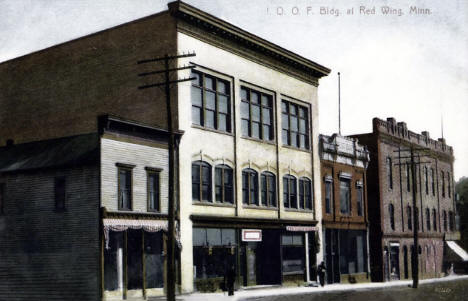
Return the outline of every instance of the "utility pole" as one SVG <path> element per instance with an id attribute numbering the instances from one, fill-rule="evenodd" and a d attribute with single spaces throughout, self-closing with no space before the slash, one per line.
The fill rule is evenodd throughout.
<path id="1" fill-rule="evenodd" d="M 341 98 L 340 81 L 340 72 L 338 72 L 338 116 L 339 128 L 338 132 L 341 137 Z"/>
<path id="2" fill-rule="evenodd" d="M 180 58 L 196 56 L 194 52 L 187 54 L 169 56 L 168 53 L 163 57 L 138 61 L 137 63 L 140 64 L 164 61 L 164 69 L 162 70 L 152 71 L 138 74 L 138 76 L 145 76 L 159 74 L 164 74 L 164 81 L 159 83 L 150 84 L 138 87 L 138 89 L 143 89 L 155 87 L 164 87 L 164 90 L 166 98 L 167 127 L 169 134 L 169 186 L 168 209 L 168 228 L 167 259 L 167 267 L 166 271 L 167 281 L 167 291 L 166 295 L 168 301 L 175 301 L 175 287 L 176 281 L 175 276 L 176 272 L 175 267 L 175 193 L 175 181 L 174 177 L 175 171 L 175 160 L 174 156 L 175 144 L 175 137 L 173 129 L 172 114 L 170 91 L 171 84 L 176 84 L 180 82 L 190 81 L 196 78 L 187 78 L 174 80 L 170 80 L 170 73 L 174 71 L 196 68 L 194 65 L 173 68 L 169 68 L 169 62 Z"/>
<path id="3" fill-rule="evenodd" d="M 422 148 L 418 149 L 415 149 L 412 144 L 409 149 L 403 150 L 399 148 L 396 152 L 398 152 L 398 159 L 410 159 L 412 183 L 411 182 L 412 190 L 412 197 L 413 213 L 412 211 L 413 219 L 413 251 L 411 252 L 412 274 L 413 283 L 412 284 L 412 288 L 418 288 L 419 278 L 419 274 L 418 249 L 418 237 L 419 219 L 417 207 L 417 195 L 416 190 L 417 186 L 416 173 L 416 165 L 424 164 L 429 162 L 420 162 L 420 154 L 415 155 L 415 151 L 419 150 L 421 151 L 425 151 L 427 150 Z M 405 157 L 401 157 L 401 152 L 409 152 L 411 155 Z M 402 163 L 400 162 L 394 165 L 406 165 L 407 163 Z M 415 163 L 415 156 L 417 156 L 419 160 Z M 400 183 L 401 181 L 401 172 L 400 174 Z M 421 214 L 423 211 L 421 207 Z M 402 191 L 400 188 L 400 194 Z M 403 219 L 401 223 L 404 223 Z"/>

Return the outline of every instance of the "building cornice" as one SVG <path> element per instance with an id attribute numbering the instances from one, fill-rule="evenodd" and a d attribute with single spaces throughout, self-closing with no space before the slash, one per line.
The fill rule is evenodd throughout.
<path id="1" fill-rule="evenodd" d="M 234 53 L 238 55 L 289 75 L 316 86 L 318 85 L 318 79 L 329 74 L 331 70 L 323 66 L 248 32 L 242 29 L 183 2 L 177 1 L 168 4 L 170 13 L 178 19 L 177 26 L 178 31 L 196 38 L 220 48 Z"/>

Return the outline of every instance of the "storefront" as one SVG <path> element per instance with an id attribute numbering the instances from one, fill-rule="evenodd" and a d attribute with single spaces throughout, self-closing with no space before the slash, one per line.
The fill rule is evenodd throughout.
<path id="1" fill-rule="evenodd" d="M 325 240 L 324 244 L 325 252 L 325 262 L 327 269 L 327 283 L 338 283 L 346 281 L 351 283 L 355 282 L 359 282 L 367 278 L 367 274 L 368 270 L 367 265 L 367 240 L 366 231 L 362 230 L 325 229 Z"/>
<path id="2" fill-rule="evenodd" d="M 103 255 L 103 266 L 104 270 L 103 277 L 104 300 L 120 299 L 125 298 L 138 298 L 145 299 L 151 296 L 159 296 L 164 294 L 165 271 L 165 232 L 167 232 L 167 220 L 143 220 L 121 219 L 103 219 L 104 244 Z"/>
<path id="3" fill-rule="evenodd" d="M 309 278 L 315 277 L 316 257 L 316 249 L 315 232 L 309 232 L 313 227 L 292 228 L 282 227 L 282 229 L 259 229 L 225 228 L 210 228 L 194 227 L 193 232 L 193 258 L 195 287 L 199 291 L 213 291 L 223 288 L 224 278 L 229 267 L 234 265 L 237 273 L 236 286 L 274 285 L 296 283 L 302 283 Z"/>

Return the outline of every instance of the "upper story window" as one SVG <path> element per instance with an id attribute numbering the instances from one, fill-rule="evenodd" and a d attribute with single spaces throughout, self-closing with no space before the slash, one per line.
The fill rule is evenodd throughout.
<path id="1" fill-rule="evenodd" d="M 394 206 L 393 204 L 389 204 L 389 214 L 390 226 L 392 230 L 395 230 L 395 226 L 394 211 Z"/>
<path id="2" fill-rule="evenodd" d="M 411 166 L 408 162 L 406 165 L 406 183 L 408 193 L 410 190 L 411 192 Z"/>
<path id="3" fill-rule="evenodd" d="M 443 214 L 443 220 L 444 230 L 446 233 L 448 229 L 447 228 L 447 213 L 444 209 Z"/>
<path id="4" fill-rule="evenodd" d="M 55 210 L 58 211 L 65 211 L 66 193 L 66 181 L 65 177 L 56 177 L 54 180 L 55 200 Z"/>
<path id="5" fill-rule="evenodd" d="M 432 209 L 433 225 L 433 230 L 436 231 L 437 231 L 437 220 L 436 213 L 436 209 Z"/>
<path id="6" fill-rule="evenodd" d="M 426 165 L 424 168 L 425 187 L 425 190 L 426 194 L 429 194 L 429 190 L 428 177 L 428 169 Z"/>
<path id="7" fill-rule="evenodd" d="M 451 173 L 447 172 L 447 187 L 448 197 L 451 198 L 451 181 L 450 174 Z"/>
<path id="8" fill-rule="evenodd" d="M 298 209 L 297 202 L 297 181 L 295 177 L 291 175 L 285 175 L 283 178 L 283 203 L 285 208 L 294 208 Z"/>
<path id="9" fill-rule="evenodd" d="M 411 206 L 408 205 L 407 208 L 407 224 L 408 230 L 412 230 L 412 210 Z"/>
<path id="10" fill-rule="evenodd" d="M 274 207 L 276 207 L 277 202 L 276 197 L 276 179 L 275 175 L 269 172 L 263 172 L 261 175 L 261 202 L 263 206 Z"/>
<path id="11" fill-rule="evenodd" d="M 191 94 L 192 106 L 192 123 L 204 127 L 226 132 L 231 132 L 231 119 L 230 96 L 230 86 L 229 82 L 220 79 L 197 71 L 192 71 L 191 76 L 196 78 L 192 82 Z"/>
<path id="12" fill-rule="evenodd" d="M 196 161 L 192 163 L 192 201 L 212 202 L 212 176 L 211 165 L 205 162 L 201 161 Z"/>
<path id="13" fill-rule="evenodd" d="M 325 212 L 328 214 L 330 214 L 332 209 L 332 195 L 333 197 L 332 190 L 332 179 L 330 176 L 326 176 L 328 177 L 325 177 Z"/>
<path id="14" fill-rule="evenodd" d="M 228 203 L 233 204 L 234 197 L 233 196 L 233 169 L 226 165 L 217 165 L 215 169 L 215 198 L 216 202 L 223 203 Z"/>
<path id="15" fill-rule="evenodd" d="M 357 182 L 356 186 L 357 194 L 357 212 L 358 216 L 363 216 L 364 207 L 363 192 L 363 186 L 362 182 Z"/>
<path id="16" fill-rule="evenodd" d="M 344 178 L 340 178 L 340 210 L 341 214 L 344 214 L 349 215 L 351 212 L 351 190 L 350 179 Z"/>
<path id="17" fill-rule="evenodd" d="M 450 231 L 454 231 L 454 216 L 453 211 L 449 211 L 449 227 Z"/>
<path id="18" fill-rule="evenodd" d="M 386 165 L 387 177 L 389 189 L 393 189 L 393 178 L 392 165 L 392 161 L 391 157 L 387 157 L 386 160 Z"/>
<path id="19" fill-rule="evenodd" d="M 242 86 L 241 91 L 241 120 L 242 135 L 248 137 L 269 141 L 274 140 L 274 125 L 273 103 L 272 96 L 264 93 L 262 93 Z"/>
<path id="20" fill-rule="evenodd" d="M 430 211 L 427 207 L 426 209 L 426 225 L 427 231 L 430 231 L 431 230 L 431 226 Z"/>
<path id="21" fill-rule="evenodd" d="M 445 197 L 445 175 L 443 171 L 441 171 L 441 175 L 442 187 L 442 197 Z"/>
<path id="22" fill-rule="evenodd" d="M 153 212 L 158 212 L 161 210 L 160 201 L 160 177 L 161 171 L 157 169 L 146 168 L 147 172 L 147 210 Z"/>
<path id="23" fill-rule="evenodd" d="M 118 210 L 132 210 L 132 170 L 133 166 L 120 164 L 117 164 L 118 168 Z"/>
<path id="24" fill-rule="evenodd" d="M 309 113 L 307 107 L 302 106 L 283 100 L 282 103 L 282 139 L 283 145 L 288 145 L 304 149 L 309 149 Z"/>
<path id="25" fill-rule="evenodd" d="M 417 207 L 414 208 L 415 212 L 415 222 L 414 220 L 416 227 L 416 228 L 418 232 L 420 228 L 419 219 L 419 208 Z"/>
<path id="26" fill-rule="evenodd" d="M 259 205 L 258 190 L 258 174 L 255 170 L 251 169 L 244 169 L 242 172 L 242 185 L 243 199 L 243 203 L 247 205 Z"/>
<path id="27" fill-rule="evenodd" d="M 312 187 L 311 180 L 307 178 L 304 177 L 299 179 L 299 208 L 302 209 L 306 209 L 311 210 L 313 209 L 312 194 Z"/>
<path id="28" fill-rule="evenodd" d="M 0 183 L 0 215 L 4 214 L 5 195 L 5 185 L 4 183 Z"/>
<path id="29" fill-rule="evenodd" d="M 435 195 L 435 175 L 434 170 L 435 169 L 431 168 L 431 183 L 432 193 L 434 197 Z"/>

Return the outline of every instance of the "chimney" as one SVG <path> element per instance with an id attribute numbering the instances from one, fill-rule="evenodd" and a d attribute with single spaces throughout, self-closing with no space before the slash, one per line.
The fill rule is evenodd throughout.
<path id="1" fill-rule="evenodd" d="M 387 120 L 388 123 L 395 124 L 396 122 L 395 118 L 391 117 L 388 117 Z"/>

